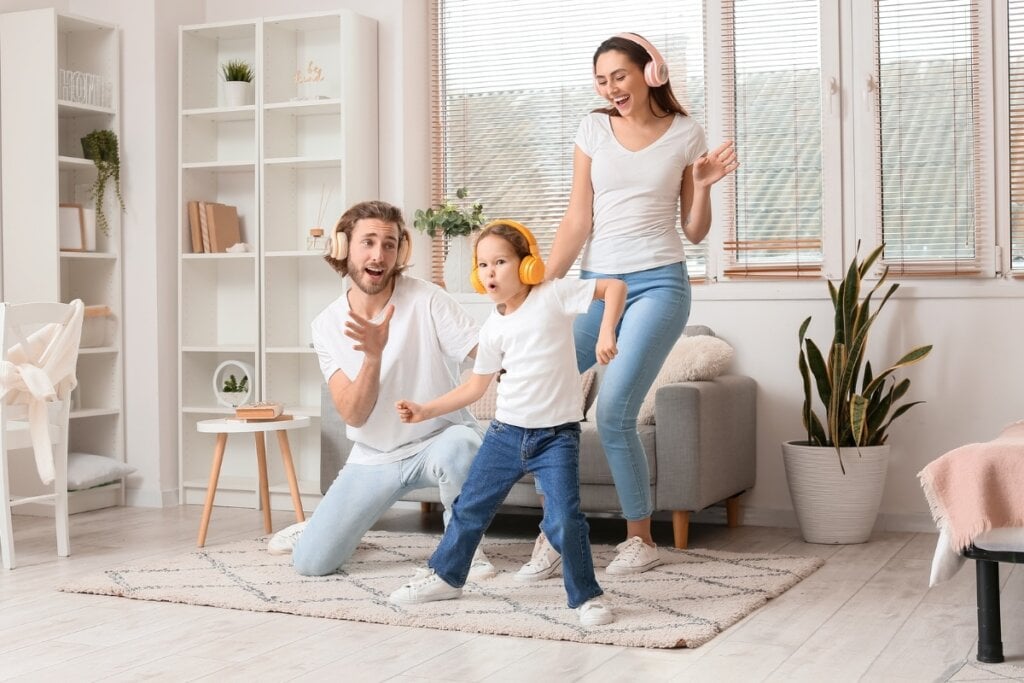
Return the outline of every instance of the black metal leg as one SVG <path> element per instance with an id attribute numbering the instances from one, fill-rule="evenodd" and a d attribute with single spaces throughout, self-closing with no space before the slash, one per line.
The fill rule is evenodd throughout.
<path id="1" fill-rule="evenodd" d="M 1000 663 L 1004 661 L 1001 635 L 998 562 L 986 560 L 976 559 L 976 578 L 978 621 L 978 647 L 977 660 L 987 663 Z"/>

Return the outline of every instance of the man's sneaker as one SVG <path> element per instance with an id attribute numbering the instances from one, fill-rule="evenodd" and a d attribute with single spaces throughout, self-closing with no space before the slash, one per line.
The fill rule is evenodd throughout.
<path id="1" fill-rule="evenodd" d="M 598 598 L 593 598 L 577 608 L 580 624 L 583 626 L 597 626 L 612 623 L 615 618 L 613 611 Z"/>
<path id="2" fill-rule="evenodd" d="M 268 543 L 267 549 L 270 555 L 284 555 L 291 554 L 298 539 L 308 524 L 308 521 L 303 521 L 289 526 L 274 534 Z"/>
<path id="3" fill-rule="evenodd" d="M 543 531 L 536 540 L 530 561 L 522 566 L 514 576 L 517 581 L 532 582 L 543 580 L 555 575 L 561 565 L 562 559 L 560 555 L 551 545 Z"/>
<path id="4" fill-rule="evenodd" d="M 473 556 L 468 576 L 469 579 L 478 580 L 483 580 L 492 578 L 497 575 L 497 571 L 494 565 L 486 556 L 479 545 Z"/>
<path id="5" fill-rule="evenodd" d="M 397 590 L 390 595 L 389 601 L 394 604 L 407 605 L 459 598 L 462 593 L 462 588 L 457 588 L 449 585 L 431 569 L 424 572 L 418 572 L 415 578 Z"/>
<path id="6" fill-rule="evenodd" d="M 625 575 L 645 572 L 663 563 L 656 548 L 649 546 L 637 535 L 616 546 L 618 554 L 605 570 L 608 575 Z"/>

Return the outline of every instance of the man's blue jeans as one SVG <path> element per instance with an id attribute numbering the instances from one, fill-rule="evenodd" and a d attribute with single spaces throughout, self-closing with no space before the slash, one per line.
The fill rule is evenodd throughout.
<path id="1" fill-rule="evenodd" d="M 454 503 L 444 536 L 427 564 L 449 585 L 460 587 L 465 584 L 474 553 L 497 510 L 515 483 L 528 472 L 542 483 L 546 498 L 542 528 L 550 543 L 562 556 L 564 581 L 570 609 L 604 593 L 596 581 L 589 539 L 589 526 L 580 509 L 579 490 L 579 450 L 580 426 L 575 422 L 549 428 L 529 429 L 513 426 L 494 420 L 490 425 L 460 493 Z"/>

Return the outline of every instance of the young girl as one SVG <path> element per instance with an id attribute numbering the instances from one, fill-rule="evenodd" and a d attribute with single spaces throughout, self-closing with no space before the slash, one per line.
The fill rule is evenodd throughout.
<path id="1" fill-rule="evenodd" d="M 582 626 L 606 624 L 614 620 L 613 612 L 597 598 L 603 594 L 595 576 L 585 517 L 580 510 L 578 458 L 582 405 L 572 332 L 574 316 L 586 312 L 595 299 L 604 300 L 604 316 L 594 352 L 603 365 L 616 356 L 616 328 L 625 304 L 626 284 L 615 279 L 559 280 L 544 282 L 544 269 L 534 237 L 524 226 L 509 220 L 496 220 L 485 227 L 476 244 L 472 281 L 477 291 L 488 294 L 497 306 L 481 330 L 473 374 L 465 383 L 448 393 L 422 405 L 405 399 L 395 404 L 403 422 L 417 422 L 458 410 L 481 397 L 498 370 L 504 370 L 498 387 L 496 413 L 453 508 L 443 538 L 428 563 L 429 570 L 390 595 L 392 603 L 413 604 L 459 597 L 480 539 L 513 485 L 528 472 L 542 482 L 547 501 L 541 529 L 561 555 L 569 608 L 577 609 Z"/>

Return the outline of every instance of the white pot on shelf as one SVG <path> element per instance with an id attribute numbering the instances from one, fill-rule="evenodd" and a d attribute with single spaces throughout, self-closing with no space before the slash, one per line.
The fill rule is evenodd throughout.
<path id="1" fill-rule="evenodd" d="M 224 89 L 225 106 L 230 107 L 238 107 L 252 104 L 252 93 L 253 87 L 251 82 L 241 81 L 227 81 L 223 83 Z"/>
<path id="2" fill-rule="evenodd" d="M 449 238 L 448 250 L 443 267 L 443 276 L 446 290 L 451 293 L 470 293 L 474 291 L 470 281 L 470 276 L 473 266 L 473 251 L 472 236 L 456 236 Z"/>

